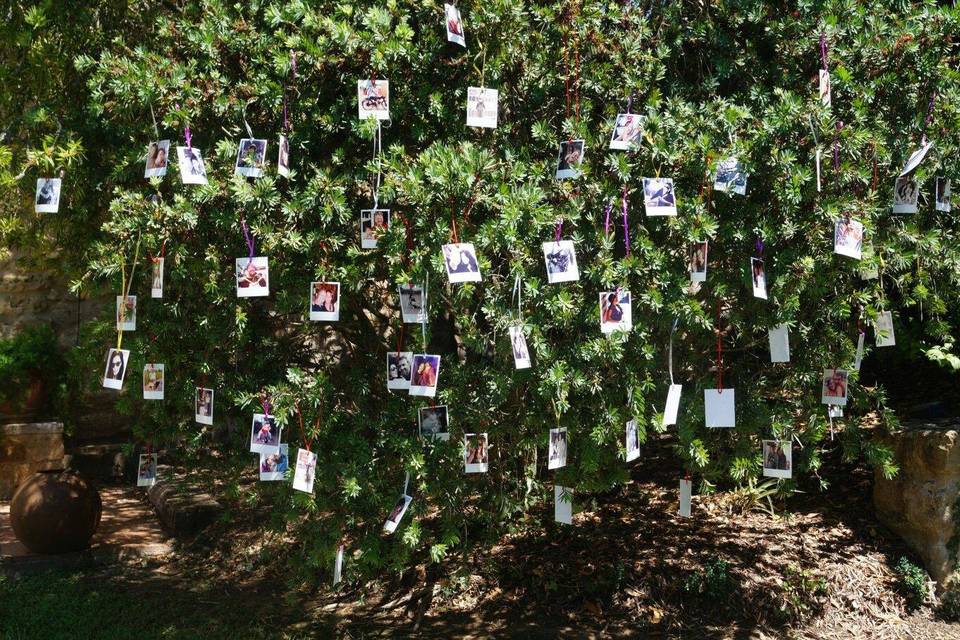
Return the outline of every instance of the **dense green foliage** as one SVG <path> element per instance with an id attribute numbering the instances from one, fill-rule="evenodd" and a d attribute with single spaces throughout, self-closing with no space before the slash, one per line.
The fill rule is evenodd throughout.
<path id="1" fill-rule="evenodd" d="M 0 379 L 3 383 L 0 387 L 0 403 L 11 401 L 17 402 L 24 399 L 24 395 L 31 384 L 38 381 L 44 384 L 48 391 L 54 391 L 64 371 L 64 360 L 52 328 L 48 325 L 38 325 L 26 328 L 12 338 L 0 339 Z"/>
<path id="2" fill-rule="evenodd" d="M 123 341 L 133 354 L 118 410 L 134 417 L 141 438 L 203 446 L 216 437 L 242 449 L 260 389 L 270 389 L 293 454 L 302 441 L 292 407 L 299 405 L 319 460 L 314 498 L 276 486 L 264 488 L 287 522 L 296 522 L 309 568 L 328 567 L 339 540 L 349 541 L 359 568 L 403 567 L 411 550 L 428 547 L 435 560 L 539 501 L 553 482 L 587 493 L 625 481 L 624 422 L 636 416 L 644 431 L 659 430 L 668 379 L 666 353 L 672 322 L 680 319 L 674 347 L 675 377 L 684 385 L 676 449 L 684 468 L 712 484 L 757 478 L 761 438 L 795 436 L 794 477 L 816 474 L 829 432 L 819 386 L 823 368 L 853 366 L 858 316 L 866 327 L 881 310 L 893 310 L 900 350 L 949 349 L 957 329 L 960 230 L 954 216 L 932 212 L 933 176 L 957 175 L 958 113 L 957 51 L 949 36 L 960 29 L 960 12 L 932 3 L 800 2 L 792 12 L 769 3 L 478 3 L 462 5 L 468 50 L 445 43 L 442 4 L 407 0 L 368 4 L 206 0 L 146 13 L 136 30 L 112 22 L 79 46 L 49 8 L 17 27 L 33 52 L 50 32 L 73 47 L 50 53 L 64 77 L 83 77 L 51 104 L 82 123 L 73 130 L 97 161 L 65 185 L 66 200 L 56 221 L 18 213 L 24 227 L 59 225 L 96 238 L 63 248 L 86 263 L 77 288 L 120 292 L 121 266 L 141 250 L 132 292 L 140 295 L 138 330 Z M 384 358 L 402 337 L 407 348 L 442 354 L 438 402 L 450 406 L 453 436 L 448 445 L 418 439 L 415 410 L 427 402 L 386 390 Z M 357 120 L 356 81 L 374 75 L 391 81 L 391 123 L 383 129 L 382 204 L 401 216 L 374 250 L 359 249 L 358 210 L 371 207 L 373 124 Z M 852 371 L 846 418 L 836 422 L 845 451 L 894 472 L 889 451 L 872 443 L 860 419 L 878 408 L 884 427 L 895 423 L 881 388 L 863 384 Z M 275 162 L 285 86 L 290 88 L 292 176 L 248 180 L 232 175 L 238 141 L 250 126 Z M 160 137 L 181 145 L 187 124 L 208 165 L 209 186 L 182 186 L 174 164 L 165 179 L 143 180 L 144 149 L 155 138 L 153 112 Z M 917 172 L 925 196 L 915 216 L 890 216 L 893 178 L 919 142 L 930 96 L 937 91 L 931 154 Z M 247 254 L 240 219 L 251 224 L 259 255 L 270 257 L 271 297 L 237 300 L 233 259 Z M 733 431 L 704 428 L 702 390 L 717 385 L 716 329 L 722 332 L 724 386 L 737 389 L 737 426 Z M 541 247 L 562 219 L 564 237 L 576 241 L 582 278 L 567 285 L 547 285 Z M 447 285 L 439 253 L 455 228 L 460 240 L 476 244 L 484 278 L 481 284 Z M 412 324 L 401 334 L 395 285 L 430 278 L 427 343 Z M 607 337 L 599 332 L 598 292 L 618 287 L 632 291 L 634 329 Z M 644 218 L 640 178 L 654 175 L 674 177 L 680 207 L 677 218 Z M 466 88 L 482 84 L 500 90 L 499 127 L 491 132 L 464 126 Z M 859 263 L 832 253 L 833 221 L 846 214 L 864 222 L 873 252 Z M 315 279 L 338 280 L 343 300 L 339 323 L 308 322 L 308 283 Z M 524 281 L 523 322 L 533 354 L 533 369 L 515 372 L 505 329 L 518 318 L 511 288 L 518 274 Z M 613 122 L 632 96 L 632 110 L 645 116 L 644 143 L 634 153 L 607 150 Z M 481 477 L 464 477 L 458 438 L 470 430 L 490 432 L 492 470 Z M 82 342 L 91 387 L 114 336 L 112 304 Z M 715 161 L 737 155 L 750 171 L 746 197 L 710 192 Z M 585 138 L 584 177 L 561 183 L 553 179 L 559 140 Z M 379 528 L 402 487 L 408 471 L 415 500 L 397 542 L 379 536 Z M 145 362 L 164 362 L 169 376 L 165 402 L 142 402 L 139 375 Z M 627 186 L 631 251 L 626 257 L 622 229 L 604 235 L 604 207 Z M 569 464 L 557 472 L 544 470 L 547 429 L 558 424 L 569 428 Z M 691 292 L 686 264 L 689 242 L 710 238 L 708 280 Z M 770 300 L 753 298 L 747 272 L 757 239 L 764 241 Z M 792 363 L 769 365 L 766 330 L 783 322 L 791 327 Z M 217 389 L 215 429 L 202 429 L 192 422 L 194 386 Z M 819 33 L 827 36 L 834 106 L 821 106 L 816 87 Z M 164 300 L 150 300 L 147 256 L 167 241 Z M 824 190 L 816 192 L 813 127 L 823 155 Z M 17 157 L 33 177 L 48 166 Z M 877 267 L 879 279 L 861 280 L 859 267 Z M 291 85 L 290 51 L 297 52 L 297 80 Z M 109 207 L 77 207 L 109 197 Z M 841 167 L 831 167 L 835 139 Z M 20 202 L 32 192 L 24 180 Z"/>
<path id="3" fill-rule="evenodd" d="M 926 571 L 921 567 L 915 564 L 905 557 L 901 557 L 894 569 L 898 582 L 898 587 L 906 600 L 908 605 L 912 610 L 919 607 L 928 599 L 928 577 Z"/>

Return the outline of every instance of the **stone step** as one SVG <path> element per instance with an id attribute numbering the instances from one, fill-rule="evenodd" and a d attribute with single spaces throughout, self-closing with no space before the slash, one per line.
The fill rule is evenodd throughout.
<path id="1" fill-rule="evenodd" d="M 130 449 L 129 444 L 123 443 L 111 443 L 109 444 L 85 445 L 70 448 L 64 459 L 66 464 L 88 478 L 103 482 L 120 483 L 131 483 L 136 477 L 138 456 L 125 453 Z"/>
<path id="2" fill-rule="evenodd" d="M 179 538 L 195 535 L 214 522 L 223 513 L 223 508 L 216 499 L 196 483 L 174 468 L 160 465 L 157 471 L 157 483 L 148 490 L 148 499 L 154 507 L 165 530 L 169 534 Z"/>

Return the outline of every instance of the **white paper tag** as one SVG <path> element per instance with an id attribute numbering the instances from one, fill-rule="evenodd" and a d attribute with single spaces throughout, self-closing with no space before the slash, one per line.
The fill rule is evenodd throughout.
<path id="1" fill-rule="evenodd" d="M 636 420 L 632 419 L 625 424 L 625 438 L 626 462 L 630 462 L 639 458 L 640 454 L 638 432 Z"/>
<path id="2" fill-rule="evenodd" d="M 704 389 L 705 422 L 707 428 L 730 428 L 735 427 L 735 393 L 733 388 L 728 389 Z"/>
<path id="3" fill-rule="evenodd" d="M 573 493 L 572 489 L 559 486 L 555 486 L 555 521 L 561 523 L 568 524 L 572 524 L 572 503 Z M 563 498 L 564 494 L 566 494 L 566 499 Z"/>
<path id="4" fill-rule="evenodd" d="M 342 570 L 344 555 L 344 546 L 340 545 L 337 552 L 335 562 L 333 580 L 333 585 L 336 586 L 342 579 Z"/>
<path id="5" fill-rule="evenodd" d="M 861 331 L 859 334 L 857 346 L 856 350 L 855 361 L 853 369 L 859 371 L 860 369 L 864 351 L 865 333 Z"/>
<path id="6" fill-rule="evenodd" d="M 682 385 L 676 384 L 671 384 L 669 389 L 663 416 L 663 426 L 675 425 L 677 420 L 678 411 L 682 388 Z"/>
<path id="7" fill-rule="evenodd" d="M 815 157 L 816 169 L 816 175 L 817 193 L 821 192 L 821 150 L 817 148 Z"/>
<path id="8" fill-rule="evenodd" d="M 768 334 L 771 362 L 776 363 L 781 363 L 790 362 L 789 335 L 789 330 L 787 324 L 782 324 L 772 329 L 768 330 Z"/>
<path id="9" fill-rule="evenodd" d="M 679 515 L 682 517 L 691 517 L 692 480 L 687 479 L 680 479 L 680 500 Z"/>
<path id="10" fill-rule="evenodd" d="M 892 316 L 892 312 L 885 311 L 880 313 L 874 326 L 876 342 L 876 347 L 890 347 L 896 344 Z"/>

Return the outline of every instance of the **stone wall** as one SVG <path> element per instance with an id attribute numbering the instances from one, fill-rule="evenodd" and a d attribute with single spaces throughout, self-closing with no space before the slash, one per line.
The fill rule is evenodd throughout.
<path id="1" fill-rule="evenodd" d="M 0 500 L 9 500 L 20 483 L 34 473 L 40 471 L 62 469 L 64 455 L 63 424 L 54 422 L 42 423 L 12 424 L 0 426 Z"/>

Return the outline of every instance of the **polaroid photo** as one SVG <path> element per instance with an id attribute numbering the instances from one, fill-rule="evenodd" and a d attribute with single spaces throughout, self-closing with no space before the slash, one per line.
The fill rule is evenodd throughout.
<path id="1" fill-rule="evenodd" d="M 625 423 L 625 440 L 626 462 L 631 462 L 639 458 L 640 454 L 640 449 L 638 429 L 636 418 Z"/>
<path id="2" fill-rule="evenodd" d="M 643 119 L 640 115 L 634 114 L 622 114 L 617 115 L 611 138 L 609 145 L 609 149 L 620 150 L 630 150 L 639 147 L 643 129 Z"/>
<path id="3" fill-rule="evenodd" d="M 279 445 L 279 449 L 270 453 L 260 453 L 259 470 L 259 477 L 261 481 L 283 481 L 289 466 L 289 449 L 288 444 L 283 443 Z"/>
<path id="4" fill-rule="evenodd" d="M 372 249 L 377 247 L 378 237 L 388 230 L 390 225 L 390 209 L 369 209 L 360 211 L 360 228 L 361 248 L 366 249 Z"/>
<path id="5" fill-rule="evenodd" d="M 137 296 L 127 296 L 116 296 L 116 329 L 119 331 L 136 331 Z"/>
<path id="6" fill-rule="evenodd" d="M 198 387 L 195 390 L 195 422 L 200 424 L 213 425 L 214 405 L 214 389 Z"/>
<path id="7" fill-rule="evenodd" d="M 449 414 L 447 405 L 436 405 L 438 406 L 424 407 L 419 409 L 418 416 L 420 435 L 424 438 L 430 438 L 444 441 L 448 441 L 450 436 L 449 427 Z"/>
<path id="8" fill-rule="evenodd" d="M 406 285 L 399 285 L 398 288 L 402 318 L 404 323 L 412 323 L 419 324 L 427 321 L 426 302 L 423 286 L 419 284 L 410 283 Z"/>
<path id="9" fill-rule="evenodd" d="M 751 258 L 751 275 L 753 295 L 755 297 L 767 300 L 767 292 L 764 262 L 761 258 Z"/>
<path id="10" fill-rule="evenodd" d="M 718 162 L 714 186 L 714 190 L 741 195 L 745 195 L 748 174 L 745 173 L 744 168 L 737 158 L 731 157 Z"/>
<path id="11" fill-rule="evenodd" d="M 192 184 L 207 185 L 208 181 L 204 163 L 200 149 L 189 147 L 185 147 L 177 146 L 178 163 L 182 184 Z"/>
<path id="12" fill-rule="evenodd" d="M 898 177 L 905 177 L 912 173 L 921 163 L 925 158 L 927 154 L 932 147 L 932 141 L 928 141 L 921 146 L 921 147 L 914 151 L 908 159 Z"/>
<path id="13" fill-rule="evenodd" d="M 822 105 L 829 107 L 831 104 L 831 80 L 829 71 L 821 69 L 819 72 L 819 95 Z"/>
<path id="14" fill-rule="evenodd" d="M 290 162 L 289 141 L 286 135 L 281 134 L 279 137 L 278 146 L 278 160 L 277 171 L 278 175 L 289 178 L 290 174 Z"/>
<path id="15" fill-rule="evenodd" d="M 129 350 L 117 349 L 109 349 L 108 351 L 102 384 L 103 387 L 117 390 L 121 389 L 126 371 L 130 352 Z"/>
<path id="16" fill-rule="evenodd" d="M 339 321 L 340 311 L 340 282 L 333 282 L 314 281 L 310 286 L 310 310 L 309 317 L 311 321 Z"/>
<path id="17" fill-rule="evenodd" d="M 508 329 L 516 369 L 525 369 L 531 367 L 531 360 L 524 332 L 522 326 L 510 326 Z"/>
<path id="18" fill-rule="evenodd" d="M 411 385 L 412 375 L 412 371 L 413 353 L 409 351 L 390 351 L 386 354 L 387 370 L 387 388 L 390 390 L 400 390 L 409 391 Z"/>
<path id="19" fill-rule="evenodd" d="M 599 294 L 601 322 L 601 333 L 608 334 L 618 331 L 630 331 L 632 327 L 632 301 L 629 291 L 618 290 L 613 292 L 603 292 Z"/>
<path id="20" fill-rule="evenodd" d="M 789 329 L 788 325 L 784 323 L 768 330 L 768 337 L 771 363 L 785 363 L 790 362 Z"/>
<path id="21" fill-rule="evenodd" d="M 862 257 L 862 252 L 864 229 L 863 224 L 855 220 L 848 218 L 842 218 L 835 221 L 834 248 L 834 253 L 853 258 L 859 261 Z"/>
<path id="22" fill-rule="evenodd" d="M 250 438 L 250 452 L 259 453 L 274 453 L 278 451 L 280 445 L 281 427 L 277 424 L 274 416 L 258 413 L 253 414 Z"/>
<path id="23" fill-rule="evenodd" d="M 894 196 L 892 211 L 893 214 L 908 214 L 917 213 L 918 209 L 919 186 L 912 176 L 902 176 L 895 179 Z"/>
<path id="24" fill-rule="evenodd" d="M 702 282 L 706 281 L 707 269 L 708 241 L 705 240 L 692 243 L 689 249 L 689 270 L 691 282 Z"/>
<path id="25" fill-rule="evenodd" d="M 557 168 L 555 176 L 557 180 L 577 178 L 580 174 L 580 168 L 582 164 L 585 150 L 585 140 L 571 140 L 561 142 L 559 146 L 559 154 Z"/>
<path id="26" fill-rule="evenodd" d="M 835 406 L 845 406 L 847 402 L 848 382 L 848 371 L 840 369 L 824 369 L 823 373 L 822 390 L 822 403 Z"/>
<path id="27" fill-rule="evenodd" d="M 61 178 L 38 178 L 37 181 L 35 203 L 35 213 L 58 213 L 62 182 Z"/>
<path id="28" fill-rule="evenodd" d="M 859 334 L 857 344 L 853 369 L 858 371 L 860 370 L 863 357 L 864 353 L 865 341 L 865 334 L 862 330 Z"/>
<path id="29" fill-rule="evenodd" d="M 388 516 L 384 525 L 384 529 L 388 534 L 392 534 L 396 529 L 406 512 L 412 500 L 411 496 L 404 494 L 400 497 Z"/>
<path id="30" fill-rule="evenodd" d="M 828 418 L 832 419 L 835 418 L 843 418 L 843 407 L 830 405 L 828 408 Z"/>
<path id="31" fill-rule="evenodd" d="M 411 383 L 409 389 L 409 395 L 418 396 L 435 397 L 439 377 L 440 359 L 440 355 L 417 354 L 413 356 L 412 375 Z"/>
<path id="32" fill-rule="evenodd" d="M 459 10 L 455 5 L 449 4 L 444 4 L 447 40 L 461 46 L 466 47 L 465 42 L 465 37 L 461 18 Z"/>
<path id="33" fill-rule="evenodd" d="M 164 400 L 165 365 L 162 363 L 148 363 L 144 365 L 142 383 L 143 395 L 143 399 L 148 400 Z"/>
<path id="34" fill-rule="evenodd" d="M 553 428 L 549 430 L 548 455 L 548 469 L 552 470 L 566 466 L 567 456 L 567 428 Z"/>
<path id="35" fill-rule="evenodd" d="M 895 335 L 892 315 L 892 311 L 883 311 L 878 316 L 874 324 L 875 338 L 875 343 L 877 347 L 888 347 L 896 345 Z"/>
<path id="36" fill-rule="evenodd" d="M 157 475 L 158 454 L 140 454 L 138 466 L 137 483 L 137 487 L 151 487 L 156 483 Z"/>
<path id="37" fill-rule="evenodd" d="M 724 389 L 704 389 L 705 423 L 707 428 L 732 428 L 736 426 L 735 415 L 735 390 L 731 388 Z"/>
<path id="38" fill-rule="evenodd" d="M 682 385 L 678 384 L 670 384 L 663 415 L 662 425 L 665 427 L 677 424 L 677 419 L 682 390 Z"/>
<path id="39" fill-rule="evenodd" d="M 480 282 L 482 278 L 479 268 L 476 252 L 472 243 L 444 244 L 442 250 L 446 272 L 451 283 L 474 282 Z"/>
<path id="40" fill-rule="evenodd" d="M 338 548 L 335 561 L 333 576 L 333 586 L 335 586 L 341 582 L 342 578 L 342 573 L 344 558 L 345 546 L 341 544 Z"/>
<path id="41" fill-rule="evenodd" d="M 568 524 L 572 524 L 573 507 L 572 503 L 573 493 L 572 489 L 560 486 L 554 486 L 555 504 L 555 521 L 559 523 Z"/>
<path id="42" fill-rule="evenodd" d="M 144 178 L 162 177 L 167 173 L 168 155 L 170 144 L 170 140 L 162 140 L 155 142 L 151 142 L 147 149 Z"/>
<path id="43" fill-rule="evenodd" d="M 935 192 L 936 196 L 935 203 L 935 210 L 943 212 L 951 212 L 951 182 L 950 178 L 942 177 L 937 177 L 935 183 Z"/>
<path id="44" fill-rule="evenodd" d="M 680 498 L 679 513 L 679 517 L 691 517 L 692 487 L 692 481 L 688 479 L 681 479 L 679 487 L 679 500 Z"/>
<path id="45" fill-rule="evenodd" d="M 239 175 L 251 178 L 257 178 L 263 175 L 265 164 L 267 145 L 267 139 L 259 139 L 248 138 L 240 140 L 238 152 L 235 167 L 235 175 Z"/>
<path id="46" fill-rule="evenodd" d="M 238 298 L 269 296 L 269 273 L 268 258 L 264 256 L 249 258 L 250 257 L 237 258 L 235 262 L 236 272 L 236 290 Z"/>
<path id="47" fill-rule="evenodd" d="M 315 472 L 317 461 L 317 455 L 306 449 L 300 448 L 298 453 L 293 484 L 293 489 L 311 494 L 313 493 L 313 487 L 315 479 Z"/>
<path id="48" fill-rule="evenodd" d="M 766 477 L 789 479 L 792 477 L 792 443 L 789 441 L 784 442 L 777 440 L 762 440 L 763 475 Z"/>
<path id="49" fill-rule="evenodd" d="M 151 298 L 163 298 L 163 293 L 165 257 L 154 257 L 152 261 Z"/>
<path id="50" fill-rule="evenodd" d="M 466 433 L 464 436 L 464 449 L 465 473 L 484 473 L 488 471 L 488 439 L 486 433 Z"/>
<path id="51" fill-rule="evenodd" d="M 476 87 L 468 87 L 466 114 L 466 126 L 488 128 L 496 128 L 498 121 L 498 90 Z"/>
<path id="52" fill-rule="evenodd" d="M 357 84 L 358 106 L 358 116 L 362 120 L 373 117 L 378 120 L 389 120 L 389 80 L 358 80 Z"/>
<path id="53" fill-rule="evenodd" d="M 545 242 L 542 246 L 549 284 L 575 281 L 579 279 L 579 274 L 575 249 L 573 241 L 563 240 L 552 242 Z"/>
<path id="54" fill-rule="evenodd" d="M 646 216 L 676 216 L 677 212 L 673 181 L 673 178 L 642 178 Z"/>

